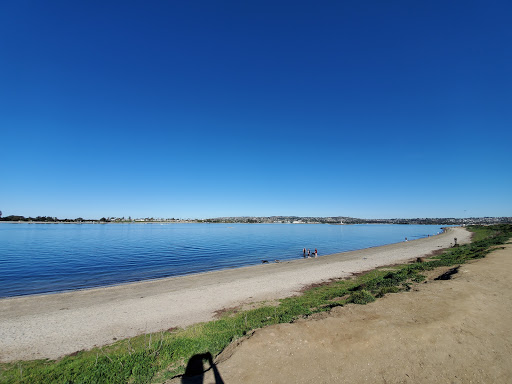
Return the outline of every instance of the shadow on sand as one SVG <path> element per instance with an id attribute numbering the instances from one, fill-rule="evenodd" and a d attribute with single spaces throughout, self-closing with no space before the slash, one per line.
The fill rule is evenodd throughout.
<path id="1" fill-rule="evenodd" d="M 203 384 L 204 373 L 212 368 L 215 379 L 215 384 L 224 384 L 224 383 L 216 366 L 213 361 L 212 354 L 208 352 L 203 354 L 197 354 L 191 357 L 188 362 L 185 372 L 180 381 L 184 384 Z M 205 370 L 203 363 L 204 360 L 207 360 L 210 366 L 211 367 Z"/>

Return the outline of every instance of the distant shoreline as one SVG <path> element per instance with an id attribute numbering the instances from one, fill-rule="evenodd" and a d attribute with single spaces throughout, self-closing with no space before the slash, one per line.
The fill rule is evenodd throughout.
<path id="1" fill-rule="evenodd" d="M 385 225 L 383 224 L 392 225 L 455 225 L 453 224 L 428 224 L 424 223 L 420 224 L 414 223 L 390 223 L 386 222 L 378 223 L 374 222 L 354 223 L 330 223 L 314 222 L 292 223 L 273 223 L 261 222 L 254 223 L 232 222 L 203 222 L 191 220 L 189 221 L 184 220 L 184 221 L 131 221 L 108 222 L 88 221 L 79 222 L 65 221 L 13 221 L 0 221 L 0 223 L 17 224 L 180 224 L 184 223 L 205 224 L 211 224 L 215 225 L 220 224 L 262 224 L 301 225 L 314 224 L 337 225 Z"/>
<path id="2" fill-rule="evenodd" d="M 153 223 L 157 224 L 184 223 L 227 224 L 320 224 L 343 225 L 370 224 L 421 225 L 484 225 L 512 223 L 512 217 L 480 217 L 458 218 L 449 217 L 439 218 L 410 218 L 370 219 L 336 216 L 325 217 L 281 216 L 249 217 L 250 216 L 230 217 L 222 217 L 202 219 L 194 218 L 181 219 L 179 218 L 145 218 L 141 217 L 137 218 L 113 217 L 97 219 L 84 219 L 80 217 L 73 219 L 60 219 L 56 217 L 48 216 L 27 217 L 15 215 L 10 215 L 0 218 L 0 223 L 5 222 L 9 223 L 64 224 L 144 224 Z"/>

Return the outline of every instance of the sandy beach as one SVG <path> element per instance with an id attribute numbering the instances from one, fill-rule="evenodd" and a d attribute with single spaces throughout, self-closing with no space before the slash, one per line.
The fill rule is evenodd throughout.
<path id="1" fill-rule="evenodd" d="M 380 266 L 404 262 L 420 257 L 450 246 L 456 237 L 460 245 L 469 242 L 472 234 L 462 228 L 449 228 L 445 233 L 428 238 L 367 249 L 287 262 L 266 264 L 229 270 L 95 289 L 47 295 L 0 299 L 0 361 L 5 362 L 23 359 L 57 358 L 76 351 L 112 343 L 113 341 L 149 332 L 155 332 L 173 327 L 183 327 L 196 323 L 213 319 L 217 310 L 290 296 L 309 285 L 337 278 L 349 277 L 353 274 Z"/>

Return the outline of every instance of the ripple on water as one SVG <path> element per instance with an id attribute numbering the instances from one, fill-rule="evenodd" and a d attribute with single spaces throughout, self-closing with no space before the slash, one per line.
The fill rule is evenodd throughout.
<path id="1" fill-rule="evenodd" d="M 275 224 L 170 224 L 166 225 L 130 224 L 99 225 L 95 224 L 20 224 L 0 223 L 0 297 L 45 293 L 101 286 L 259 264 L 262 259 L 273 260 L 290 260 L 302 257 L 302 248 L 319 249 L 319 255 L 348 251 L 403 241 L 405 237 L 411 239 L 433 235 L 442 230 L 439 226 L 408 225 L 349 225 L 343 226 Z"/>

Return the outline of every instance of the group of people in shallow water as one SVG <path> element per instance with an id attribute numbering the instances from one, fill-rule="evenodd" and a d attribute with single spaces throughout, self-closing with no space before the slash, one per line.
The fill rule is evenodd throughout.
<path id="1" fill-rule="evenodd" d="M 310 249 L 303 248 L 303 257 L 306 258 L 312 258 Z M 313 257 L 317 258 L 318 256 L 318 252 L 316 248 L 315 249 L 313 255 Z"/>

